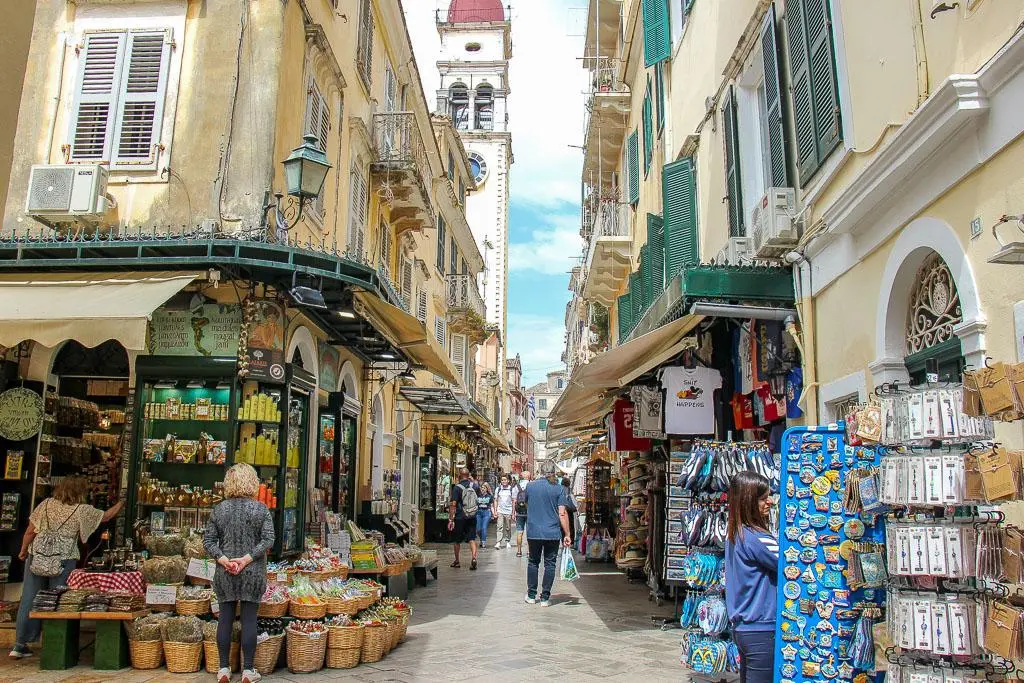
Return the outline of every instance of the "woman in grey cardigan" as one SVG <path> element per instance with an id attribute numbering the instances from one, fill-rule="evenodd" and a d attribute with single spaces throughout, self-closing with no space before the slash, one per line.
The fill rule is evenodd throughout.
<path id="1" fill-rule="evenodd" d="M 266 555 L 273 545 L 275 538 L 274 526 L 271 514 L 265 505 L 255 500 L 260 485 L 256 471 L 248 464 L 240 463 L 231 467 L 225 476 L 224 487 L 226 499 L 214 508 L 205 531 L 204 546 L 208 555 L 219 564 L 212 584 L 220 607 L 217 637 L 220 666 L 217 678 L 218 683 L 229 683 L 231 676 L 229 660 L 232 628 L 236 613 L 235 602 L 241 602 L 241 646 L 243 658 L 243 683 L 254 683 L 260 680 L 260 674 L 254 670 L 253 663 L 257 637 L 257 609 L 266 588 Z"/>

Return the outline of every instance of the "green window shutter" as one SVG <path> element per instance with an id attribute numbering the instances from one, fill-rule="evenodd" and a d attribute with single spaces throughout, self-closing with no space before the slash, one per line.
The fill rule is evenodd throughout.
<path id="1" fill-rule="evenodd" d="M 730 231 L 730 237 L 740 237 L 744 235 L 744 229 L 738 136 L 738 123 L 736 102 L 733 90 L 731 86 L 722 107 L 724 129 L 728 210 Z"/>
<path id="2" fill-rule="evenodd" d="M 657 130 L 659 134 L 664 130 L 665 117 L 665 101 L 664 78 L 664 64 L 661 63 L 655 66 L 655 96 L 657 119 Z"/>
<path id="3" fill-rule="evenodd" d="M 634 326 L 641 319 L 644 309 L 642 277 L 639 270 L 631 273 L 629 277 L 629 288 L 631 295 L 632 322 Z"/>
<path id="4" fill-rule="evenodd" d="M 787 4 L 787 21 L 794 123 L 796 136 L 796 164 L 801 184 L 804 183 L 817 167 L 818 163 L 814 135 L 814 121 L 809 68 L 801 2 L 797 1 Z"/>
<path id="5" fill-rule="evenodd" d="M 445 222 L 442 216 L 439 213 L 438 217 L 437 228 L 437 253 L 436 266 L 443 275 L 445 267 L 445 249 L 446 245 L 445 228 Z"/>
<path id="6" fill-rule="evenodd" d="M 643 112 L 644 158 L 644 173 L 645 178 L 649 172 L 653 156 L 653 143 L 654 137 L 653 132 L 652 109 L 652 97 L 651 80 L 648 75 L 647 85 L 643 105 Z"/>
<path id="7" fill-rule="evenodd" d="M 629 204 L 637 204 L 639 197 L 639 170 L 638 147 L 638 133 L 635 129 L 629 136 L 627 148 L 628 159 L 629 187 Z"/>
<path id="8" fill-rule="evenodd" d="M 693 157 L 687 157 L 665 166 L 663 172 L 664 243 L 666 283 L 686 266 L 699 263 L 700 259 L 697 228 L 696 187 L 694 161 Z"/>
<path id="9" fill-rule="evenodd" d="M 777 35 L 776 30 L 776 14 L 774 4 L 769 6 L 761 32 L 761 42 L 765 76 L 765 87 L 764 87 L 767 139 L 769 150 L 769 171 L 771 186 L 776 187 L 790 187 L 787 160 L 787 133 L 784 120 Z"/>
<path id="10" fill-rule="evenodd" d="M 625 340 L 632 328 L 632 309 L 631 294 L 627 289 L 627 292 L 617 298 L 618 330 L 620 343 Z"/>
<path id="11" fill-rule="evenodd" d="M 647 218 L 647 243 L 650 249 L 652 284 L 652 303 L 665 289 L 665 264 L 663 222 L 660 216 L 648 213 Z"/>
<path id="12" fill-rule="evenodd" d="M 668 58 L 671 52 L 670 41 L 670 27 L 667 0 L 642 0 L 642 11 L 644 34 L 644 46 L 645 66 L 649 67 Z"/>
<path id="13" fill-rule="evenodd" d="M 653 291 L 652 268 L 649 242 L 641 247 L 640 254 L 640 268 L 643 296 L 643 309 L 646 310 L 653 302 Z"/>

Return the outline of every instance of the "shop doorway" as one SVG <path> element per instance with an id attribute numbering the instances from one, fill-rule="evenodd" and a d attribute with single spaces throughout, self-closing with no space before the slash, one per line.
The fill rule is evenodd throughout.
<path id="1" fill-rule="evenodd" d="M 371 463 L 371 483 L 370 500 L 376 500 L 383 488 L 384 421 L 383 404 L 379 394 L 373 401 L 371 412 L 371 430 L 372 437 L 371 452 L 372 456 Z"/>
<path id="2" fill-rule="evenodd" d="M 413 485 L 417 471 L 415 460 L 415 429 L 419 426 L 415 423 L 407 422 L 404 413 L 399 412 L 397 419 L 398 433 L 397 446 L 400 463 L 399 468 L 401 480 L 399 516 L 402 521 L 411 525 L 418 506 L 413 496 L 417 486 Z"/>

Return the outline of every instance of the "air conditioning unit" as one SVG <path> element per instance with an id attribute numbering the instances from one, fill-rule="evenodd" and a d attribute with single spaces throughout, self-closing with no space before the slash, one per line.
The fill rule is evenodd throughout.
<path id="1" fill-rule="evenodd" d="M 738 266 L 750 261 L 754 258 L 753 243 L 753 238 L 747 237 L 730 237 L 726 245 L 720 251 L 714 260 L 715 265 L 729 265 Z"/>
<path id="2" fill-rule="evenodd" d="M 797 245 L 799 238 L 799 231 L 794 219 L 796 208 L 795 191 L 791 188 L 770 188 L 757 205 L 752 212 L 750 222 L 754 254 L 759 258 L 780 256 Z"/>
<path id="3" fill-rule="evenodd" d="M 33 165 L 30 173 L 28 194 L 26 204 L 26 213 L 45 223 L 89 222 L 100 219 L 107 210 L 106 191 L 109 171 L 103 165 Z"/>

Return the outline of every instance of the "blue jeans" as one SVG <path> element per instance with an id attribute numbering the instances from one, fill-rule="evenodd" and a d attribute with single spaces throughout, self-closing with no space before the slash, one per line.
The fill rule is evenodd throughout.
<path id="1" fill-rule="evenodd" d="M 16 621 L 16 646 L 23 647 L 32 642 L 38 641 L 41 633 L 41 621 L 37 619 L 29 619 L 34 599 L 39 591 L 45 588 L 52 589 L 62 585 L 66 585 L 69 575 L 75 568 L 77 560 L 72 559 L 63 561 L 62 573 L 53 577 L 44 577 L 35 575 L 30 569 L 32 561 L 31 553 L 25 564 L 24 584 Z"/>
<path id="2" fill-rule="evenodd" d="M 488 528 L 492 516 L 492 512 L 490 508 L 483 509 L 482 508 L 477 510 L 476 523 L 476 532 L 480 539 L 482 544 L 486 545 Z"/>
<path id="3" fill-rule="evenodd" d="M 542 588 L 540 595 L 541 601 L 549 599 L 556 572 L 556 560 L 559 547 L 561 542 L 557 540 L 546 540 L 528 539 L 528 547 L 529 551 L 527 576 L 528 580 L 528 597 L 537 598 L 537 593 L 539 566 L 542 552 L 544 557 L 544 572 Z"/>
<path id="4" fill-rule="evenodd" d="M 774 676 L 774 656 L 775 634 L 774 630 L 760 631 L 751 631 L 739 630 L 734 632 L 733 637 L 741 656 L 741 683 L 772 683 Z"/>

